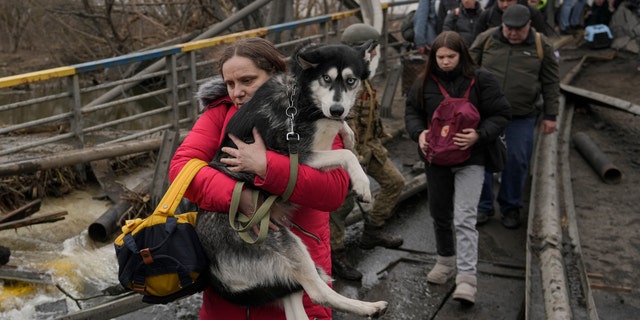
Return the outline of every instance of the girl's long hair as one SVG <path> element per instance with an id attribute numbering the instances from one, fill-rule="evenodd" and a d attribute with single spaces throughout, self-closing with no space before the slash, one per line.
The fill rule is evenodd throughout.
<path id="1" fill-rule="evenodd" d="M 433 41 L 427 62 L 425 73 L 425 79 L 429 79 L 435 71 L 437 67 L 436 54 L 439 48 L 445 47 L 460 54 L 459 63 L 463 75 L 468 78 L 472 78 L 474 76 L 474 72 L 476 65 L 470 54 L 467 46 L 464 40 L 457 32 L 451 31 L 443 31 Z"/>

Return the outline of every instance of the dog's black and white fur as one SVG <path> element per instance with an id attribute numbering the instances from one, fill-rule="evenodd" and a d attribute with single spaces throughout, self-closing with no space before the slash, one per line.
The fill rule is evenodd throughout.
<path id="1" fill-rule="evenodd" d="M 253 141 L 252 128 L 256 127 L 269 149 L 288 155 L 287 134 L 290 130 L 289 118 L 285 111 L 289 107 L 292 91 L 297 112 L 294 118 L 294 131 L 299 134 L 299 162 L 317 168 L 329 168 L 342 167 L 349 173 L 353 189 L 362 201 L 370 201 L 369 180 L 351 150 L 330 150 L 336 134 L 340 134 L 348 147 L 353 147 L 353 134 L 344 120 L 354 103 L 362 81 L 369 76 L 370 51 L 377 45 L 370 41 L 357 49 L 342 45 L 305 45 L 293 54 L 291 73 L 272 76 L 234 116 L 227 125 L 226 131 L 248 142 Z M 324 271 L 317 268 L 301 240 L 284 226 L 278 232 L 270 230 L 265 241 L 258 244 L 246 244 L 230 227 L 227 214 L 201 213 L 198 218 L 197 231 L 206 254 L 210 260 L 210 273 L 214 290 L 227 300 L 239 305 L 256 306 L 281 300 L 288 320 L 308 319 L 302 304 L 302 290 L 306 291 L 314 303 L 334 309 L 367 317 L 378 317 L 386 311 L 387 305 L 386 301 L 366 302 L 347 298 L 333 291 L 327 284 L 329 280 Z M 218 160 L 225 155 L 219 151 L 211 165 L 239 181 L 252 182 L 254 178 L 253 174 L 229 172 Z M 199 92 L 200 103 L 206 105 L 213 91 L 205 85 Z M 235 146 L 228 136 L 222 141 L 222 146 Z"/>

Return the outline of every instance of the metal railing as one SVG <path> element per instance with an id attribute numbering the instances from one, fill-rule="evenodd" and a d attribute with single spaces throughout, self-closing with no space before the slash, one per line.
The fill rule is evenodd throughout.
<path id="1" fill-rule="evenodd" d="M 145 139 L 161 139 L 158 133 L 168 129 L 179 131 L 189 129 L 198 117 L 198 106 L 193 94 L 197 89 L 198 85 L 210 77 L 215 55 L 224 45 L 242 38 L 257 36 L 261 37 L 289 30 L 297 39 L 275 44 L 281 50 L 294 46 L 307 39 L 323 42 L 338 42 L 337 37 L 340 33 L 340 21 L 349 22 L 359 14 L 359 8 L 231 34 L 221 35 L 157 49 L 96 61 L 0 78 L 0 98 L 14 99 L 0 106 L 0 136 L 11 138 L 0 146 L 0 164 L 19 161 L 29 157 L 29 152 L 40 152 L 35 156 L 42 157 L 42 150 L 58 155 L 65 151 L 118 145 L 124 142 Z M 405 1 L 383 4 L 383 34 L 388 35 L 382 42 L 382 65 L 381 72 L 385 72 L 387 65 L 401 56 L 401 41 L 388 41 L 400 38 L 397 31 L 389 27 L 394 20 L 399 20 L 410 5 L 418 1 Z M 271 1 L 263 0 L 254 3 L 228 19 L 234 23 Z M 19 89 L 31 86 L 39 88 L 31 91 Z M 220 33 L 227 29 L 231 22 L 227 22 L 224 28 L 218 28 Z M 316 30 L 311 36 L 301 36 L 312 33 L 310 29 Z M 35 97 L 32 92 L 43 92 Z M 0 170 L 0 176 L 7 174 Z M 39 134 L 20 134 L 26 132 Z"/>

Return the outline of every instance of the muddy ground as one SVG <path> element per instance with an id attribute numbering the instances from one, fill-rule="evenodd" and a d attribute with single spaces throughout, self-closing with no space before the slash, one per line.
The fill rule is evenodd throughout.
<path id="1" fill-rule="evenodd" d="M 640 201 L 640 117 L 623 111 L 587 103 L 569 98 L 568 103 L 576 104 L 571 134 L 584 131 L 606 156 L 623 174 L 620 184 L 608 184 L 604 182 L 582 156 L 578 153 L 573 144 L 570 153 L 574 199 L 581 244 L 586 270 L 589 274 L 592 290 L 600 319 L 627 319 L 636 318 L 640 309 Z M 636 55 L 618 51 L 617 57 L 610 61 L 592 61 L 585 64 L 580 73 L 573 79 L 572 85 L 629 101 L 640 106 L 640 96 L 638 89 L 640 74 L 636 69 Z M 568 58 L 585 54 L 602 54 L 607 52 L 568 48 L 561 51 L 561 56 Z M 569 61 L 563 61 L 564 68 L 570 65 Z"/>

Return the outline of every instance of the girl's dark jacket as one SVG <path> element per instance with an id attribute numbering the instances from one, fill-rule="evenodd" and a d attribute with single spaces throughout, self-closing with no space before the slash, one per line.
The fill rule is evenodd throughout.
<path id="1" fill-rule="evenodd" d="M 478 69 L 475 72 L 475 83 L 471 90 L 469 99 L 478 110 L 481 118 L 477 130 L 479 138 L 472 147 L 472 153 L 470 158 L 458 166 L 475 165 L 485 165 L 485 159 L 486 147 L 500 135 L 511 119 L 511 108 L 496 79 L 491 73 Z M 405 112 L 405 127 L 412 140 L 417 141 L 421 132 L 426 130 L 436 108 L 444 98 L 435 81 L 431 79 L 425 80 L 422 96 L 423 104 L 417 100 L 418 88 L 421 83 L 420 77 L 414 84 L 407 98 Z M 461 97 L 469 86 L 471 79 L 464 77 L 458 67 L 451 72 L 443 72 L 438 67 L 435 73 L 442 85 L 452 97 Z M 422 152 L 419 152 L 423 160 Z"/>

